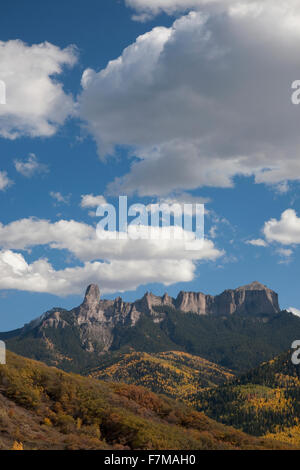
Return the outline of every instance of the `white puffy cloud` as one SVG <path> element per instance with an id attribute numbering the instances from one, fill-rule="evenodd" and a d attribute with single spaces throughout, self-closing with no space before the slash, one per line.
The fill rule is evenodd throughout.
<path id="1" fill-rule="evenodd" d="M 231 160 L 226 158 L 216 157 L 211 158 L 201 155 L 200 150 L 201 144 L 198 142 L 182 141 L 177 139 L 171 142 L 163 144 L 155 148 L 141 150 L 139 154 L 141 160 L 133 163 L 131 167 L 131 171 L 123 177 L 114 179 L 116 180 L 108 185 L 108 190 L 110 194 L 119 194 L 126 191 L 129 195 L 137 191 L 141 196 L 150 196 L 154 194 L 160 196 L 167 195 L 176 189 L 183 190 L 185 189 L 190 190 L 200 187 L 218 187 L 227 188 L 233 186 L 232 179 L 236 174 L 250 175 L 251 171 L 243 165 L 243 158 Z"/>
<path id="2" fill-rule="evenodd" d="M 56 271 L 47 260 L 41 259 L 30 264 L 26 262 L 22 254 L 13 252 L 9 250 L 2 250 L 0 254 L 0 289 L 13 289 L 33 292 L 50 293 L 63 296 L 71 294 L 81 294 L 88 284 L 97 282 L 100 286 L 103 293 L 131 290 L 142 284 L 160 282 L 166 285 L 176 282 L 187 282 L 193 279 L 195 267 L 191 261 L 164 260 L 162 264 L 160 260 L 120 261 L 113 261 L 109 263 L 100 262 L 86 263 L 82 266 Z"/>
<path id="3" fill-rule="evenodd" d="M 114 235 L 118 236 L 117 232 L 110 232 L 110 239 L 105 237 L 105 232 L 98 236 L 95 227 L 72 220 L 63 220 L 53 223 L 46 220 L 34 219 L 22 219 L 6 225 L 0 224 L 0 245 L 1 249 L 21 250 L 30 249 L 35 246 L 48 245 L 54 249 L 67 250 L 82 261 L 91 261 L 96 259 L 117 260 L 149 260 L 153 259 L 194 260 L 215 260 L 224 253 L 217 249 L 211 240 L 198 241 L 193 233 L 186 233 L 181 227 L 153 227 L 154 235 L 152 239 L 135 239 L 128 237 L 128 239 L 113 239 Z M 192 250 L 186 250 L 185 241 L 191 242 L 194 246 Z M 130 225 L 129 230 L 133 236 L 136 231 L 136 227 Z M 149 227 L 141 227 L 145 234 Z M 172 234 L 177 233 L 177 239 Z"/>
<path id="4" fill-rule="evenodd" d="M 297 215 L 294 209 L 286 209 L 281 215 L 280 219 L 273 218 L 265 222 L 262 232 L 265 236 L 265 240 L 260 238 L 246 241 L 246 244 L 261 247 L 266 247 L 275 242 L 275 251 L 280 257 L 279 264 L 288 264 L 292 261 L 293 249 L 293 245 L 300 244 L 300 219 Z M 278 246 L 278 244 L 283 246 Z"/>
<path id="5" fill-rule="evenodd" d="M 79 111 L 97 143 L 101 157 L 113 153 L 116 146 L 125 145 L 136 158 L 129 173 L 116 181 L 108 188 L 114 193 L 138 191 L 142 195 L 164 195 L 176 190 L 189 190 L 202 186 L 232 187 L 235 175 L 254 176 L 256 182 L 274 185 L 291 180 L 300 180 L 300 164 L 299 160 L 300 140 L 299 130 L 300 108 L 291 103 L 291 84 L 300 74 L 298 56 L 300 41 L 300 1 L 288 0 L 284 2 L 239 0 L 239 2 L 218 2 L 218 8 L 202 7 L 201 11 L 193 12 L 175 21 L 171 28 L 158 27 L 138 38 L 135 43 L 126 48 L 120 57 L 110 62 L 106 68 L 97 73 L 89 68 L 84 72 L 82 80 L 83 91 L 79 99 Z"/>
<path id="6" fill-rule="evenodd" d="M 62 295 L 81 292 L 86 285 L 92 282 L 98 282 L 104 292 L 123 291 L 136 288 L 142 284 L 157 282 L 166 285 L 178 282 L 188 282 L 194 278 L 197 262 L 202 261 L 213 261 L 223 255 L 222 251 L 218 250 L 210 240 L 196 240 L 194 233 L 185 234 L 187 238 L 177 239 L 170 239 L 170 233 L 184 235 L 183 230 L 178 227 L 154 228 L 156 239 L 141 239 L 113 240 L 102 237 L 98 238 L 94 227 L 79 222 L 62 220 L 53 224 L 46 220 L 24 219 L 0 227 L 0 289 L 16 289 L 37 292 L 45 292 Z M 23 250 L 45 245 L 53 249 L 66 250 L 82 261 L 83 265 L 56 271 L 46 259 L 39 259 L 31 264 L 27 263 L 23 255 L 11 250 Z M 147 227 L 132 226 L 128 229 L 133 233 L 147 232 Z M 185 249 L 188 241 L 189 250 Z"/>
<path id="7" fill-rule="evenodd" d="M 264 234 L 266 238 L 269 242 L 275 242 L 279 243 L 283 245 L 287 245 L 300 244 L 300 219 L 296 214 L 295 210 L 291 209 L 286 209 L 282 214 L 279 220 L 273 218 L 266 222 L 263 229 Z"/>
<path id="8" fill-rule="evenodd" d="M 0 171 L 0 191 L 3 191 L 9 187 L 12 183 L 12 181 L 8 176 L 6 171 Z"/>
<path id="9" fill-rule="evenodd" d="M 0 136 L 11 139 L 23 136 L 35 137 L 40 136 L 52 136 L 56 131 L 58 126 L 64 123 L 67 117 L 74 113 L 74 105 L 72 97 L 64 92 L 62 83 L 58 79 L 58 75 L 61 74 L 64 66 L 73 66 L 76 61 L 76 50 L 70 46 L 64 49 L 47 42 L 39 44 L 29 45 L 19 40 L 11 40 L 6 42 L 0 40 L 0 61 L 1 65 L 0 78 L 6 85 L 6 104 L 0 106 Z"/>
<path id="10" fill-rule="evenodd" d="M 180 193 L 176 194 L 172 194 L 167 197 L 157 199 L 157 200 L 147 205 L 146 209 L 148 213 L 152 215 L 152 214 L 159 213 L 163 216 L 162 211 L 166 210 L 166 215 L 168 221 L 169 219 L 169 213 L 174 216 L 180 217 L 184 216 L 195 217 L 197 214 L 201 216 L 205 213 L 204 205 L 209 202 L 210 202 L 210 198 L 204 198 L 191 195 L 187 193 Z"/>
<path id="11" fill-rule="evenodd" d="M 236 3 L 237 0 L 125 0 L 126 5 L 131 8 L 136 10 L 138 14 L 133 16 L 133 19 L 139 21 L 145 21 L 151 19 L 152 17 L 164 12 L 171 15 L 175 13 L 182 12 L 187 10 L 196 9 L 206 6 L 228 3 Z"/>
<path id="12" fill-rule="evenodd" d="M 240 14 L 250 13 L 256 15 L 260 13 L 263 8 L 267 9 L 271 6 L 274 6 L 274 0 L 125 0 L 125 4 L 129 7 L 135 10 L 138 14 L 133 16 L 133 19 L 139 21 L 146 21 L 163 12 L 170 15 L 186 12 L 192 10 L 199 10 L 215 12 L 219 12 L 228 11 Z M 297 5 L 297 0 L 286 0 L 283 4 L 284 11 L 289 5 Z"/>
<path id="13" fill-rule="evenodd" d="M 14 162 L 15 167 L 17 172 L 28 178 L 32 177 L 36 174 L 43 173 L 48 171 L 48 169 L 47 165 L 40 163 L 37 158 L 35 154 L 31 153 L 26 160 L 20 160 L 16 159 Z"/>
<path id="14" fill-rule="evenodd" d="M 95 196 L 93 194 L 90 194 L 86 195 L 82 195 L 81 198 L 81 204 L 80 204 L 82 208 L 93 208 L 103 204 L 107 204 L 107 202 L 104 196 L 101 195 Z"/>

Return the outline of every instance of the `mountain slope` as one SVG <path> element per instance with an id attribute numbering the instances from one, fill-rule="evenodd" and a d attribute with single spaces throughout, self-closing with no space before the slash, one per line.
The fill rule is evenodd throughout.
<path id="1" fill-rule="evenodd" d="M 83 303 L 79 306 L 69 311 L 57 308 L 53 309 L 23 328 L 13 332 L 0 334 L 0 339 L 6 341 L 8 348 L 16 353 L 60 367 L 64 370 L 82 373 L 86 370 L 97 367 L 105 355 L 111 356 L 116 352 L 121 353 L 135 351 L 154 353 L 176 350 L 199 356 L 239 373 L 273 357 L 288 348 L 296 336 L 300 335 L 300 318 L 279 310 L 277 294 L 261 284 L 256 282 L 233 290 L 227 290 L 215 297 L 197 293 L 181 292 L 175 300 L 166 295 L 160 297 L 147 293 L 143 298 L 132 303 L 124 302 L 120 297 L 114 300 L 101 300 L 98 286 L 92 285 L 88 287 Z"/>
<path id="2" fill-rule="evenodd" d="M 271 440 L 257 439 L 213 421 L 203 414 L 170 399 L 160 397 L 140 387 L 121 384 L 111 384 L 66 373 L 34 361 L 22 358 L 8 352 L 7 365 L 0 366 L 0 449 L 13 448 L 14 442 L 26 449 L 47 449 L 51 448 L 84 449 L 92 448 L 97 449 L 180 449 L 184 450 L 209 449 L 280 449 L 290 447 Z M 41 430 L 37 433 L 38 425 Z"/>
<path id="3" fill-rule="evenodd" d="M 193 404 L 195 395 L 202 389 L 218 385 L 233 377 L 230 372 L 204 359 L 181 352 L 173 351 L 160 353 L 152 354 L 135 352 L 121 355 L 119 359 L 115 358 L 112 365 L 108 366 L 104 365 L 90 372 L 90 375 L 95 378 L 116 382 L 125 382 L 129 384 L 141 385 L 156 393 L 162 393 L 171 397 L 179 399 L 187 403 Z"/>
<path id="4" fill-rule="evenodd" d="M 274 438 L 282 439 L 300 445 L 300 400 L 300 368 L 292 363 L 291 358 L 292 353 L 290 351 L 283 354 L 236 379 L 213 390 L 200 392 L 196 398 L 198 409 L 203 411 L 211 417 L 249 433 L 257 436 L 270 435 Z"/>

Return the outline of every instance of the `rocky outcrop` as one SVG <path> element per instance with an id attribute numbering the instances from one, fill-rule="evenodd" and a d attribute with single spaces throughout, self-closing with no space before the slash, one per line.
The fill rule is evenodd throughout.
<path id="1" fill-rule="evenodd" d="M 187 292 L 181 291 L 175 299 L 166 294 L 161 297 L 148 292 L 140 299 L 132 303 L 123 301 L 121 297 L 111 300 L 101 300 L 99 287 L 91 284 L 87 289 L 83 303 L 78 307 L 70 311 L 69 314 L 77 325 L 92 324 L 94 329 L 97 324 L 111 328 L 117 325 L 134 326 L 142 314 L 156 318 L 161 316 L 161 312 L 156 312 L 155 307 L 170 307 L 186 313 L 190 312 L 202 315 L 219 315 L 224 316 L 236 313 L 249 315 L 266 314 L 277 314 L 280 310 L 277 293 L 260 283 L 256 281 L 250 284 L 234 289 L 229 289 L 216 296 L 207 295 L 200 292 Z M 32 322 L 29 326 L 35 327 L 39 324 L 55 327 L 66 326 L 62 315 L 63 309 L 54 309 Z"/>
<path id="2" fill-rule="evenodd" d="M 250 315 L 251 314 L 274 314 L 280 311 L 278 300 L 278 294 L 256 281 L 251 284 L 240 287 L 234 290 L 227 290 L 218 297 L 219 306 L 218 310 L 220 314 L 224 310 L 225 314 L 238 313 Z M 225 310 L 227 305 L 227 311 Z"/>
<path id="3" fill-rule="evenodd" d="M 212 296 L 206 295 L 202 293 L 189 292 L 185 292 L 181 291 L 178 295 L 174 303 L 176 308 L 176 309 L 180 310 L 184 312 L 191 312 L 203 315 L 211 313 L 208 309 L 209 305 L 209 300 L 213 298 Z"/>
<path id="4" fill-rule="evenodd" d="M 234 313 L 238 313 L 250 315 L 267 314 L 277 314 L 280 310 L 277 293 L 256 281 L 252 283 L 233 290 L 226 290 L 221 294 L 216 296 L 206 295 L 201 293 L 185 292 L 180 292 L 175 302 L 176 308 L 184 312 L 191 312 L 203 315 L 230 315 Z"/>
<path id="5" fill-rule="evenodd" d="M 48 330 L 59 329 L 63 334 L 76 335 L 80 344 L 87 352 L 100 353 L 110 350 L 114 342 L 117 329 L 134 327 L 143 314 L 150 317 L 154 323 L 159 323 L 165 318 L 166 314 L 164 307 L 178 310 L 184 313 L 192 312 L 198 315 L 219 316 L 228 316 L 233 314 L 254 315 L 264 314 L 269 315 L 280 312 L 277 294 L 265 286 L 257 282 L 234 289 L 229 289 L 216 296 L 207 295 L 200 292 L 180 292 L 175 299 L 166 294 L 161 297 L 148 292 L 140 299 L 132 303 L 123 301 L 121 297 L 111 300 L 101 300 L 99 286 L 91 285 L 87 288 L 85 296 L 81 305 L 69 311 L 56 308 L 46 313 L 23 328 L 24 332 L 35 329 L 40 337 L 50 344 L 53 335 Z M 65 331 L 69 328 L 69 333 Z"/>
<path id="6" fill-rule="evenodd" d="M 162 297 L 157 296 L 147 292 L 143 298 L 133 304 L 139 312 L 156 316 L 155 307 L 169 306 L 186 313 L 190 312 L 202 315 L 230 315 L 234 313 L 249 314 L 275 314 L 279 312 L 278 295 L 273 291 L 257 281 L 235 289 L 229 289 L 216 296 L 207 295 L 200 292 L 187 292 L 181 291 L 175 300 L 166 294 Z"/>

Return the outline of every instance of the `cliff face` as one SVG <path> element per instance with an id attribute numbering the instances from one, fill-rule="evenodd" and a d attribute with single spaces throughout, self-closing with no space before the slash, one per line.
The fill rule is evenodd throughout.
<path id="1" fill-rule="evenodd" d="M 187 292 L 181 291 L 175 299 L 166 294 L 161 297 L 147 292 L 144 297 L 132 303 L 123 301 L 120 297 L 113 300 L 101 300 L 99 287 L 91 284 L 87 289 L 83 304 L 69 312 L 77 326 L 89 324 L 95 329 L 98 323 L 109 328 L 120 325 L 134 326 L 142 314 L 150 315 L 156 321 L 161 320 L 161 314 L 155 311 L 155 307 L 170 307 L 187 313 L 189 312 L 201 315 L 216 315 L 225 316 L 237 313 L 249 315 L 268 314 L 277 314 L 280 310 L 277 293 L 257 282 L 232 290 L 226 290 L 218 296 L 206 295 L 200 292 Z M 40 317 L 40 321 L 34 320 L 29 326 L 35 327 L 39 324 L 45 326 L 52 327 L 65 326 L 61 309 L 54 309 Z"/>
<path id="2" fill-rule="evenodd" d="M 234 313 L 249 314 L 275 314 L 280 311 L 277 293 L 256 281 L 251 284 L 243 286 L 233 290 L 226 290 L 221 294 L 216 296 L 206 295 L 200 292 L 180 292 L 175 300 L 168 296 L 158 297 L 146 293 L 148 309 L 150 311 L 151 307 L 168 305 L 184 312 L 190 312 L 202 315 L 230 315 Z"/>
<path id="3" fill-rule="evenodd" d="M 177 308 L 185 312 L 192 312 L 200 314 L 226 315 L 230 315 L 234 313 L 249 314 L 274 314 L 279 312 L 280 308 L 278 302 L 278 294 L 256 281 L 251 284 L 240 287 L 234 290 L 226 290 L 221 294 L 214 297 L 209 295 L 205 295 L 200 293 L 191 293 L 181 292 L 177 298 L 175 303 Z"/>
<path id="4" fill-rule="evenodd" d="M 162 309 L 157 310 L 156 307 L 164 307 L 173 308 L 184 313 L 190 312 L 201 315 L 226 317 L 235 313 L 244 315 L 275 314 L 279 312 L 278 298 L 277 294 L 258 282 L 253 283 L 233 290 L 225 290 L 222 294 L 215 296 L 208 295 L 198 292 L 180 292 L 176 299 L 166 295 L 160 297 L 148 292 L 140 299 L 132 303 L 123 301 L 120 297 L 113 300 L 101 300 L 99 287 L 91 284 L 87 289 L 83 303 L 70 311 L 59 309 L 53 309 L 23 328 L 24 335 L 34 329 L 38 337 L 42 338 L 48 349 L 56 349 L 52 341 L 58 334 L 63 337 L 62 344 L 65 337 L 76 336 L 78 343 L 87 353 L 98 353 L 108 351 L 112 348 L 116 335 L 116 329 L 123 330 L 134 327 L 143 315 L 149 318 L 158 325 L 166 316 Z M 57 331 L 53 336 L 53 330 Z"/>

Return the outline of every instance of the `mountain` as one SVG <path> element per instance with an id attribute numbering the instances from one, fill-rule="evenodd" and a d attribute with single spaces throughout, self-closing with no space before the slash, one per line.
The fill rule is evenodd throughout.
<path id="1" fill-rule="evenodd" d="M 58 308 L 54 308 L 19 330 L 0 334 L 0 339 L 6 341 L 8 348 L 17 353 L 61 368 L 67 371 L 80 372 L 99 366 L 106 355 L 110 356 L 115 353 L 135 351 L 154 353 L 166 351 L 181 351 L 202 357 L 236 372 L 241 372 L 253 367 L 290 347 L 295 335 L 300 334 L 300 319 L 286 312 L 280 312 L 277 294 L 262 284 L 256 282 L 233 290 L 227 290 L 215 297 L 194 292 L 180 292 L 175 300 L 166 294 L 160 297 L 147 292 L 143 298 L 131 303 L 118 298 L 114 300 L 101 300 L 98 285 L 89 285 L 83 303 L 70 311 Z"/>
<path id="2" fill-rule="evenodd" d="M 235 313 L 248 314 L 274 314 L 280 312 L 277 293 L 256 281 L 250 284 L 240 287 L 234 290 L 225 290 L 222 294 L 215 296 L 205 295 L 201 293 L 185 292 L 180 292 L 176 300 L 171 303 L 179 311 L 196 313 L 202 315 L 230 315 Z"/>
<path id="3" fill-rule="evenodd" d="M 127 354 L 121 354 L 119 360 L 114 358 L 111 365 L 102 365 L 88 373 L 91 377 L 114 382 L 123 382 L 143 386 L 156 393 L 162 393 L 173 398 L 179 399 L 189 404 L 193 404 L 195 396 L 200 390 L 219 385 L 233 377 L 231 372 L 208 361 L 202 358 L 182 352 L 172 351 L 153 354 L 149 354 L 142 352 L 135 352 Z"/>
<path id="4" fill-rule="evenodd" d="M 293 447 L 273 440 L 255 438 L 218 423 L 191 408 L 167 398 L 159 396 L 141 387 L 122 384 L 110 384 L 96 380 L 66 373 L 38 362 L 26 359 L 8 352 L 6 365 L 0 365 L 0 449 L 48 450 L 61 449 L 76 450 L 98 449 L 127 450 L 144 449 L 153 450 L 253 449 L 287 449 Z"/>
<path id="5" fill-rule="evenodd" d="M 292 352 L 288 351 L 250 371 L 238 378 L 217 388 L 199 392 L 194 399 L 198 409 L 203 411 L 209 416 L 216 419 L 225 424 L 230 425 L 256 436 L 267 436 L 295 444 L 300 447 L 300 371 L 299 366 L 294 365 L 291 360 Z"/>

